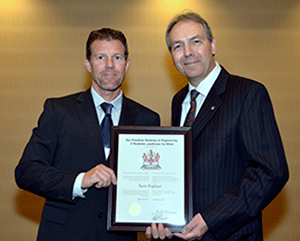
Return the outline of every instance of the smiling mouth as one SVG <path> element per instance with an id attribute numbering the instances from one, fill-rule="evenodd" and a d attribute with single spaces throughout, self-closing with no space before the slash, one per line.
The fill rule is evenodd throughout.
<path id="1" fill-rule="evenodd" d="M 188 66 L 191 65 L 196 64 L 200 61 L 196 60 L 194 61 L 184 62 L 184 65 Z"/>

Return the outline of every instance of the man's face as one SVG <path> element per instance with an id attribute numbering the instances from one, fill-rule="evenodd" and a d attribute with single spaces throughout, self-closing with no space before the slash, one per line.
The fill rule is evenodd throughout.
<path id="1" fill-rule="evenodd" d="M 119 91 L 123 80 L 126 73 L 128 72 L 130 64 L 130 59 L 125 60 L 125 54 L 124 56 L 125 49 L 121 41 L 117 40 L 112 40 L 108 41 L 104 40 L 97 40 L 92 43 L 91 48 L 91 55 L 90 60 L 85 59 L 84 63 L 87 69 L 92 75 L 92 84 L 95 89 L 99 94 L 103 93 Z"/>
<path id="2" fill-rule="evenodd" d="M 212 54 L 216 54 L 217 50 L 215 39 L 210 43 L 206 37 L 205 32 L 203 26 L 199 23 L 192 21 L 181 21 L 175 25 L 171 31 L 169 36 L 171 47 L 171 51 L 175 67 L 177 68 L 179 72 L 186 76 L 192 85 L 196 87 L 212 70 L 215 66 L 215 62 Z"/>

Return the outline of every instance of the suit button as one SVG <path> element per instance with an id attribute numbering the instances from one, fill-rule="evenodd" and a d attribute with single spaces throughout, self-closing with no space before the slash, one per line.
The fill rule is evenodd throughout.
<path id="1" fill-rule="evenodd" d="M 104 215 L 102 212 L 99 212 L 98 214 L 98 218 L 102 219 Z"/>

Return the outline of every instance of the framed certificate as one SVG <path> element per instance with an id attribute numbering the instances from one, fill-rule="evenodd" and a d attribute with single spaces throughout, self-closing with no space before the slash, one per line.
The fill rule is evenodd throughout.
<path id="1" fill-rule="evenodd" d="M 192 206 L 192 133 L 190 127 L 149 127 L 127 126 L 112 126 L 112 140 L 110 162 L 110 167 L 115 171 L 117 178 L 117 186 L 111 185 L 109 191 L 107 229 L 117 231 L 145 231 L 147 227 L 153 223 L 162 223 L 165 227 L 169 227 L 172 232 L 181 232 L 182 228 L 188 224 L 192 218 L 193 213 Z"/>

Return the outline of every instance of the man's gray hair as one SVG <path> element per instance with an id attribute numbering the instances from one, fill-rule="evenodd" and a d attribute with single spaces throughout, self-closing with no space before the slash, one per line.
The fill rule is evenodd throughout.
<path id="1" fill-rule="evenodd" d="M 213 39 L 213 35 L 211 29 L 206 21 L 199 15 L 195 13 L 190 11 L 190 12 L 185 13 L 178 15 L 173 18 L 168 26 L 166 33 L 166 40 L 168 47 L 168 48 L 171 53 L 171 47 L 169 37 L 169 35 L 174 26 L 178 23 L 182 21 L 193 21 L 201 24 L 204 28 L 206 37 L 209 41 L 211 43 Z"/>

